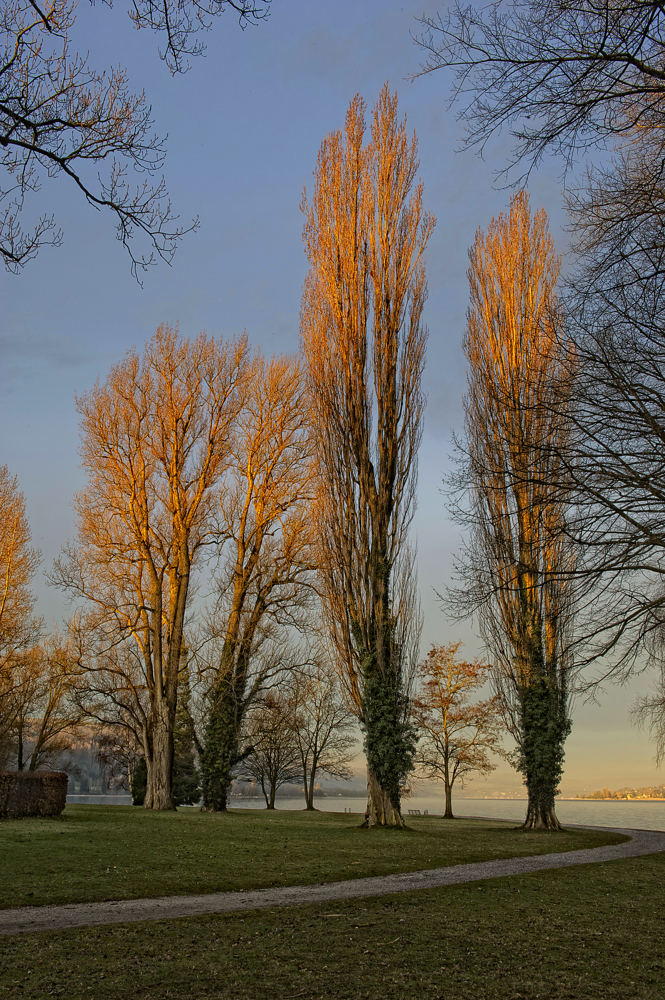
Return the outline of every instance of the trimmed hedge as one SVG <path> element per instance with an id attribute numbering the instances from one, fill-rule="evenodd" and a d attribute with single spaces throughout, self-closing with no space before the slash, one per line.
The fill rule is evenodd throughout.
<path id="1" fill-rule="evenodd" d="M 18 818 L 32 816 L 52 817 L 60 815 L 65 808 L 68 782 L 67 773 L 54 771 L 0 771 L 0 818 Z"/>

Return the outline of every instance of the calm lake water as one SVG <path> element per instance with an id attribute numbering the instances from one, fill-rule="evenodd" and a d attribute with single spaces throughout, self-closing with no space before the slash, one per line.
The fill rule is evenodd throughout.
<path id="1" fill-rule="evenodd" d="M 665 801 L 631 800 L 557 800 L 557 815 L 563 824 L 572 824 L 659 830 L 665 830 Z M 493 799 L 454 798 L 453 807 L 457 817 L 479 817 L 523 821 L 526 810 L 526 799 L 499 800 Z M 365 810 L 365 798 L 340 796 L 315 799 L 316 807 L 321 811 L 344 812 L 363 814 Z M 409 810 L 420 810 L 422 815 L 426 809 L 430 815 L 442 815 L 444 808 L 443 798 L 438 797 L 414 797 L 403 801 L 403 811 L 406 816 Z M 131 805 L 131 798 L 127 795 L 69 795 L 66 800 L 71 803 Z M 263 799 L 231 799 L 231 808 L 266 808 Z M 294 810 L 303 809 L 303 798 L 277 798 L 277 809 Z"/>

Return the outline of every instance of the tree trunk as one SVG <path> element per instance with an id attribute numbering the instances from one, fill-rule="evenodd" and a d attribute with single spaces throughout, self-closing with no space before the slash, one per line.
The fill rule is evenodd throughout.
<path id="1" fill-rule="evenodd" d="M 449 819 L 453 819 L 454 817 L 452 807 L 452 786 L 449 781 L 445 781 L 445 807 L 444 818 Z"/>
<path id="2" fill-rule="evenodd" d="M 24 768 L 23 749 L 23 725 L 22 720 L 19 722 L 17 740 L 18 738 L 17 763 L 17 770 L 22 772 Z"/>
<path id="3" fill-rule="evenodd" d="M 549 801 L 536 800 L 529 796 L 527 811 L 527 815 L 524 823 L 522 829 L 527 830 L 561 830 L 562 828 L 556 816 L 554 798 Z"/>
<path id="4" fill-rule="evenodd" d="M 376 826 L 386 826 L 400 828 L 404 828 L 405 824 L 399 808 L 394 806 L 386 792 L 381 787 L 375 775 L 368 769 L 367 785 L 368 795 L 367 809 L 365 815 L 365 826 L 372 828 Z"/>
<path id="5" fill-rule="evenodd" d="M 173 723 L 169 724 L 168 711 L 167 706 L 163 704 L 156 710 L 152 734 L 152 759 L 148 764 L 147 787 L 144 808 L 161 811 L 175 810 L 172 793 L 172 783 L 171 779 L 174 747 L 173 742 Z"/>
<path id="6" fill-rule="evenodd" d="M 146 787 L 142 805 L 144 809 L 152 809 L 153 793 L 153 782 L 151 777 L 153 768 L 152 761 L 152 749 L 150 755 L 145 757 L 146 771 Z"/>
<path id="7" fill-rule="evenodd" d="M 313 797 L 316 769 L 313 767 L 308 781 L 306 776 L 304 785 L 305 789 L 306 806 L 306 810 L 314 812 Z"/>
<path id="8" fill-rule="evenodd" d="M 561 826 L 555 814 L 555 798 L 563 768 L 564 744 L 570 728 L 570 722 L 567 716 L 565 698 L 562 692 L 550 689 L 544 681 L 521 689 L 521 722 L 520 769 L 525 776 L 528 798 L 527 815 L 523 826 L 524 830 L 560 830 Z"/>

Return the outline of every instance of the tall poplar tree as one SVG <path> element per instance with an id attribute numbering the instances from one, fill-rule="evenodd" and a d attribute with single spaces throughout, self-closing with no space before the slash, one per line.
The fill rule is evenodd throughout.
<path id="1" fill-rule="evenodd" d="M 350 104 L 344 131 L 330 133 L 320 148 L 312 201 L 303 200 L 305 246 L 311 268 L 302 294 L 301 337 L 307 365 L 319 471 L 319 513 L 321 584 L 325 611 L 346 686 L 364 731 L 368 771 L 367 825 L 402 825 L 399 787 L 412 765 L 414 738 L 408 718 L 408 689 L 416 659 L 411 655 L 418 630 L 411 559 L 406 534 L 414 510 L 418 449 L 421 438 L 424 401 L 421 386 L 427 332 L 421 317 L 427 294 L 423 254 L 436 221 L 423 210 L 423 185 L 417 181 L 417 141 L 398 117 L 397 98 L 385 85 L 372 114 L 369 140 L 366 144 L 365 103 L 358 95 Z"/>
<path id="2" fill-rule="evenodd" d="M 554 806 L 569 728 L 568 701 L 571 672 L 570 635 L 573 614 L 572 551 L 565 529 L 566 501 L 563 459 L 569 427 L 561 394 L 566 357 L 552 327 L 557 308 L 555 287 L 560 267 L 543 209 L 531 217 L 528 196 L 522 192 L 512 197 L 509 213 L 492 220 L 486 232 L 479 230 L 470 253 L 469 277 L 471 296 L 464 347 L 469 366 L 465 413 L 466 459 L 460 484 L 470 504 L 461 515 L 470 528 L 470 541 L 462 562 L 463 586 L 456 596 L 459 610 L 476 614 L 491 658 L 495 680 L 518 750 L 517 765 L 523 774 L 528 794 L 526 829 L 559 829 Z"/>

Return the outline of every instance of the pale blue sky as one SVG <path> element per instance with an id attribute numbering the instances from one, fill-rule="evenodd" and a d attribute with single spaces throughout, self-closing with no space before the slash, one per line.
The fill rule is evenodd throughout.
<path id="1" fill-rule="evenodd" d="M 413 16 L 439 7 L 430 2 L 275 0 L 269 20 L 241 32 L 232 13 L 222 16 L 206 38 L 207 52 L 184 77 L 172 78 L 156 55 L 157 39 L 132 29 L 121 1 L 115 8 L 82 4 L 77 29 L 80 46 L 97 66 L 126 64 L 134 90 L 145 87 L 159 132 L 168 132 L 167 183 L 174 205 L 183 220 L 200 215 L 200 230 L 186 238 L 173 263 L 150 269 L 141 289 L 132 278 L 125 253 L 114 237 L 112 220 L 88 207 L 65 181 L 46 182 L 36 207 L 54 210 L 64 230 L 64 247 L 45 251 L 20 276 L 0 275 L 1 414 L 4 432 L 0 458 L 18 475 L 26 496 L 35 539 L 48 566 L 72 532 L 71 494 L 80 484 L 74 393 L 84 391 L 133 345 L 141 345 L 161 322 L 179 323 L 182 334 L 231 334 L 244 330 L 269 353 L 297 348 L 300 291 L 306 268 L 301 239 L 302 219 L 299 207 L 303 186 L 310 184 L 320 142 L 329 131 L 341 127 L 349 100 L 359 91 L 371 106 L 386 79 L 399 94 L 401 108 L 418 134 L 426 205 L 439 219 L 428 253 L 429 300 L 426 314 L 430 335 L 425 385 L 429 399 L 420 465 L 420 503 L 415 525 L 420 547 L 419 575 L 426 622 L 423 643 L 464 637 L 472 654 L 479 648 L 470 631 L 447 625 L 433 594 L 448 582 L 458 530 L 448 522 L 439 489 L 449 463 L 451 429 L 460 425 L 465 363 L 460 348 L 467 298 L 466 253 L 476 230 L 507 205 L 509 193 L 492 188 L 494 167 L 501 164 L 506 141 L 498 140 L 485 161 L 458 151 L 460 127 L 447 107 L 449 81 L 442 72 L 407 83 L 406 77 L 418 68 L 420 56 L 408 34 L 419 30 Z M 627 710 L 637 691 L 647 688 L 645 679 L 601 698 L 601 706 L 577 707 L 564 789 L 663 781 L 646 738 L 630 726 Z M 546 206 L 560 251 L 566 251 L 559 166 L 550 162 L 531 179 L 532 204 Z M 61 598 L 38 582 L 42 613 L 58 619 L 64 612 Z M 490 786 L 516 787 L 520 778 L 504 768 Z"/>

